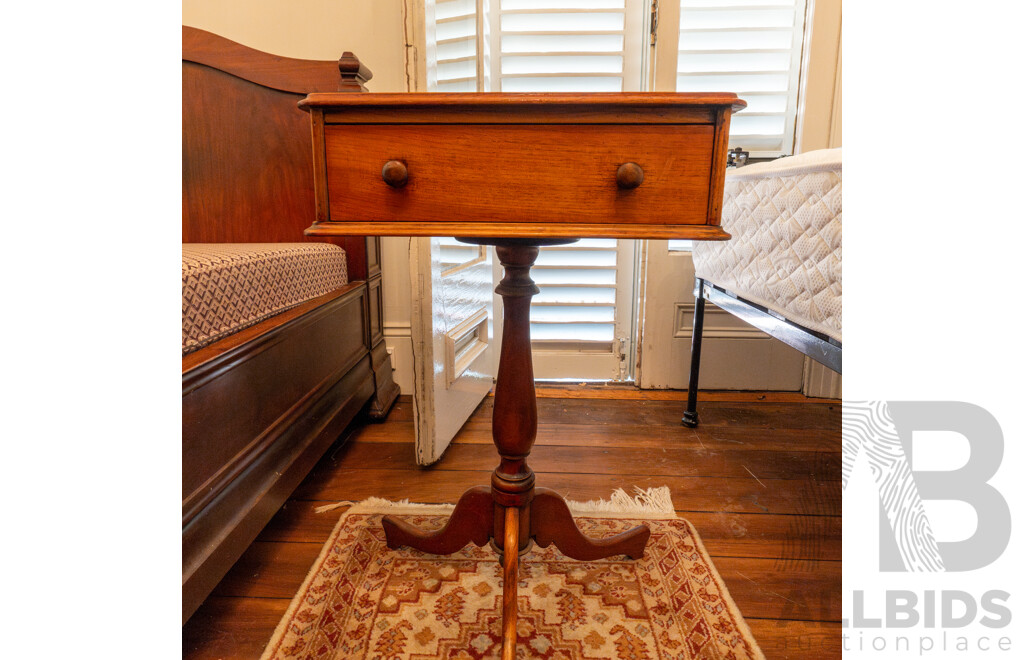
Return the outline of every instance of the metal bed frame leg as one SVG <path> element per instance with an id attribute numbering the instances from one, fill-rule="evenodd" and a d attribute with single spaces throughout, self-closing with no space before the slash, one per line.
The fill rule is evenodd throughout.
<path id="1" fill-rule="evenodd" d="M 690 370 L 687 394 L 687 407 L 680 422 L 687 427 L 694 428 L 698 426 L 697 397 L 702 340 L 705 299 L 703 294 L 704 282 L 701 278 L 696 278 L 694 291 L 696 299 L 693 323 Z"/>

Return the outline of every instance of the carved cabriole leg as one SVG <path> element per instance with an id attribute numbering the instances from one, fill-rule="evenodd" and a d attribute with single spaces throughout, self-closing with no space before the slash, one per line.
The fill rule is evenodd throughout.
<path id="1" fill-rule="evenodd" d="M 575 524 L 567 504 L 562 497 L 552 490 L 544 488 L 536 488 L 531 507 L 531 524 L 530 533 L 539 547 L 546 547 L 552 543 L 565 555 L 571 558 L 583 561 L 589 561 L 612 556 L 625 555 L 632 559 L 637 559 L 643 556 L 645 547 L 651 533 L 649 527 L 642 525 L 605 539 L 593 539 L 584 535 Z"/>
<path id="2" fill-rule="evenodd" d="M 472 541 L 479 547 L 489 543 L 493 527 L 494 507 L 489 487 L 477 486 L 468 490 L 462 495 L 445 527 L 436 532 L 425 532 L 395 517 L 385 516 L 382 522 L 388 547 L 394 549 L 404 545 L 431 554 L 447 555 L 456 552 Z"/>

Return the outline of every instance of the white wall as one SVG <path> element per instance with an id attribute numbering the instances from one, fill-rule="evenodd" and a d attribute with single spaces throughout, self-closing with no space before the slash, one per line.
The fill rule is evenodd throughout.
<path id="1" fill-rule="evenodd" d="M 288 57 L 326 60 L 337 59 L 345 51 L 352 51 L 372 70 L 373 78 L 366 86 L 373 92 L 407 92 L 406 71 L 404 1 L 400 0 L 184 0 L 182 6 L 182 24 L 212 32 L 256 49 Z M 412 356 L 410 332 L 411 312 L 408 238 L 384 238 L 383 243 L 383 268 L 385 340 L 397 368 L 393 376 L 404 394 L 412 394 Z"/>
<path id="2" fill-rule="evenodd" d="M 800 117 L 797 128 L 796 152 L 801 153 L 817 149 L 841 147 L 841 32 L 842 0 L 812 0 L 808 3 L 809 11 L 810 48 L 805 54 L 804 63 L 805 71 L 800 94 Z"/>
<path id="3" fill-rule="evenodd" d="M 403 20 L 403 0 L 182 0 L 182 24 L 212 32 L 260 50 L 284 56 L 305 59 L 336 59 L 346 50 L 353 52 L 370 67 L 374 75 L 367 87 L 376 92 L 405 92 Z"/>

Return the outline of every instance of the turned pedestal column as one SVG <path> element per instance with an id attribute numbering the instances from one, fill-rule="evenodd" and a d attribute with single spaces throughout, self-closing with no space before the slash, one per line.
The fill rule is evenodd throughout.
<path id="1" fill-rule="evenodd" d="M 619 555 L 640 558 L 650 535 L 649 527 L 640 526 L 606 539 L 593 539 L 586 536 L 577 527 L 563 498 L 552 490 L 535 487 L 535 476 L 527 461 L 537 434 L 537 413 L 530 334 L 530 301 L 539 291 L 529 274 L 541 246 L 571 243 L 577 239 L 531 239 L 458 239 L 466 243 L 495 245 L 498 258 L 504 269 L 504 277 L 494 291 L 502 296 L 504 324 L 492 422 L 493 438 L 500 460 L 491 478 L 491 486 L 476 486 L 463 494 L 445 527 L 437 532 L 424 532 L 394 517 L 386 517 L 382 520 L 389 548 L 405 545 L 431 554 L 451 554 L 472 541 L 479 546 L 490 543 L 501 553 L 504 571 L 503 606 L 503 659 L 515 657 L 518 558 L 529 546 L 531 541 L 542 547 L 554 544 L 566 556 L 580 560 L 590 560 Z"/>

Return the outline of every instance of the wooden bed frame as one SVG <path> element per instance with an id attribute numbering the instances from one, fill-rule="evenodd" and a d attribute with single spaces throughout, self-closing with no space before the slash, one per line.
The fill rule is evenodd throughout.
<path id="1" fill-rule="evenodd" d="M 198 29 L 182 27 L 183 242 L 225 243 L 326 241 L 346 249 L 350 284 L 182 357 L 182 603 L 184 624 L 333 442 L 362 410 L 372 418 L 383 419 L 398 395 L 383 340 L 379 237 L 308 238 L 302 232 L 315 218 L 309 120 L 296 104 L 310 92 L 363 91 L 372 74 L 349 52 L 338 61 L 297 60 L 270 55 Z"/>

